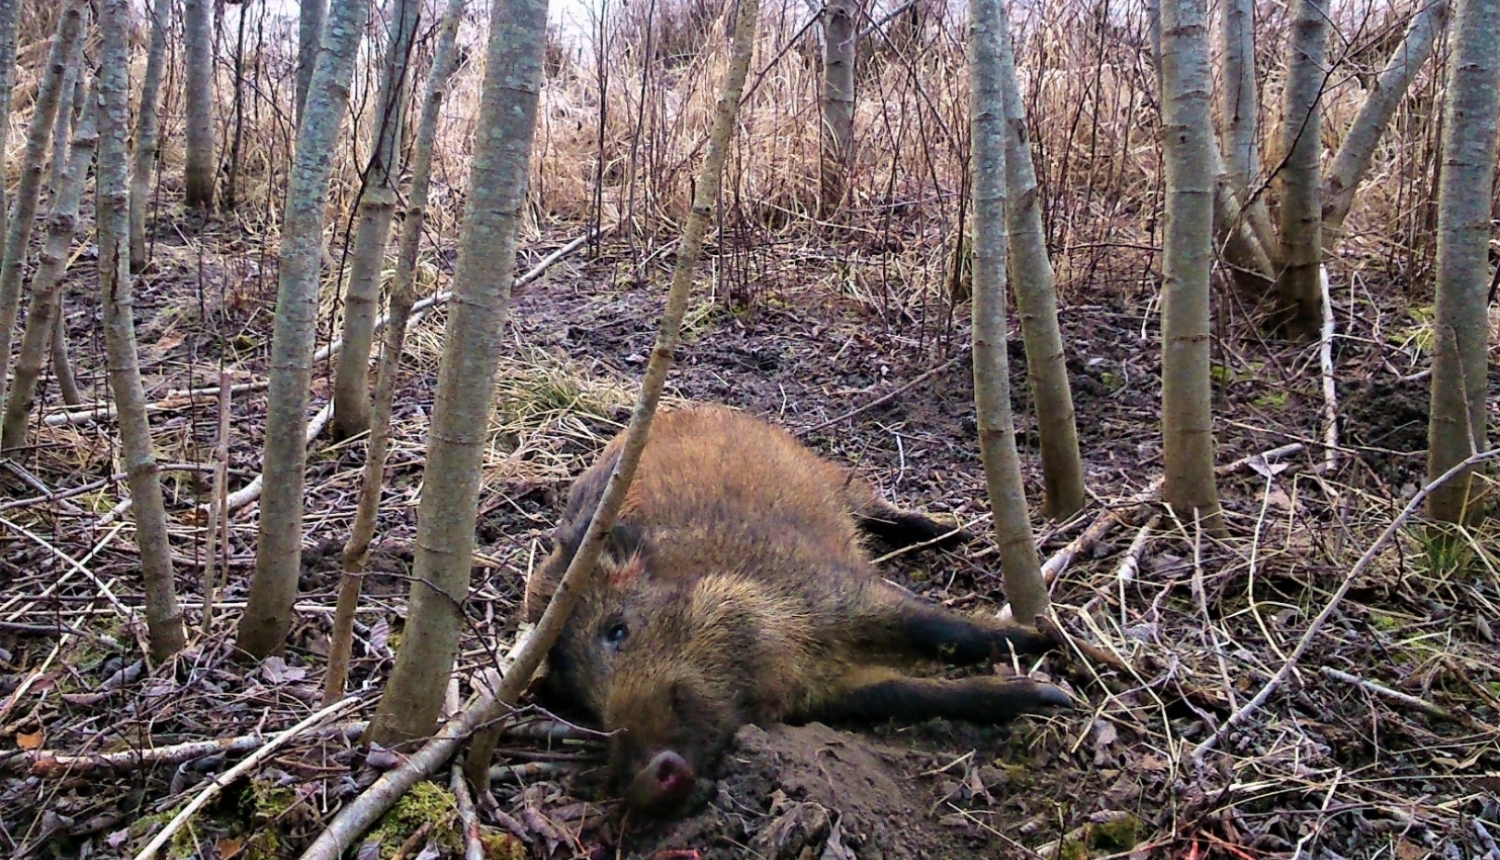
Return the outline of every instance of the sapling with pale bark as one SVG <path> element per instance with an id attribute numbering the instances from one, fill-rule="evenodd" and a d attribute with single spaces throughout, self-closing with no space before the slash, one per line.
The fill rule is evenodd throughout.
<path id="1" fill-rule="evenodd" d="M 295 101 L 296 124 L 300 126 L 304 117 L 305 104 L 323 34 L 324 22 L 327 12 L 327 0 L 300 0 L 299 8 L 297 71 Z"/>
<path id="2" fill-rule="evenodd" d="M 1378 78 L 1373 82 L 1328 171 L 1323 198 L 1323 240 L 1325 249 L 1331 250 L 1343 233 L 1343 225 L 1352 205 L 1357 188 L 1367 173 L 1377 145 L 1417 71 L 1425 64 L 1447 19 L 1450 7 L 1449 0 L 1426 0 L 1413 16 L 1401 41 L 1392 53 Z"/>
<path id="3" fill-rule="evenodd" d="M 411 181 L 398 249 L 386 333 L 378 368 L 372 421 L 355 522 L 342 554 L 343 571 L 333 625 L 324 700 L 329 705 L 343 696 L 352 648 L 353 625 L 361 589 L 364 566 L 376 525 L 389 438 L 389 428 L 397 373 L 409 318 L 416 298 L 415 279 L 418 251 L 427 205 L 437 124 L 447 84 L 455 68 L 455 38 L 465 4 L 464 0 L 449 0 L 439 26 L 433 63 L 422 99 L 422 110 L 412 150 Z"/>
<path id="4" fill-rule="evenodd" d="M 1166 179 L 1162 301 L 1162 412 L 1164 473 L 1163 498 L 1167 504 L 1184 513 L 1195 510 L 1215 532 L 1222 527 L 1214 469 L 1209 340 L 1214 184 L 1212 149 L 1214 145 L 1209 99 L 1211 75 L 1208 49 L 1206 0 L 1161 0 L 1160 70 Z"/>
<path id="5" fill-rule="evenodd" d="M 1320 268 L 1322 264 L 1321 145 L 1322 94 L 1327 80 L 1326 64 L 1329 0 L 1294 0 L 1294 15 L 1288 47 L 1288 76 L 1284 97 L 1281 145 L 1283 164 L 1275 176 L 1280 207 L 1281 268 L 1276 285 L 1279 322 L 1296 338 L 1316 335 L 1322 319 Z"/>
<path id="6" fill-rule="evenodd" d="M 170 0 L 154 0 L 149 17 L 150 36 L 146 68 L 143 80 L 135 130 L 133 159 L 130 180 L 130 247 L 132 272 L 142 271 L 147 263 L 146 216 L 149 205 L 149 189 L 158 146 L 159 131 L 158 112 L 165 59 L 166 38 L 172 4 Z"/>
<path id="7" fill-rule="evenodd" d="M 210 0 L 183 0 L 185 63 L 184 71 L 186 98 L 185 200 L 189 207 L 209 210 L 213 206 L 216 177 L 215 162 L 215 138 L 213 124 L 213 106 L 215 95 L 213 60 L 213 10 Z"/>
<path id="8" fill-rule="evenodd" d="M 1428 477 L 1433 481 L 1471 456 L 1487 450 L 1487 416 L 1489 248 L 1493 215 L 1492 190 L 1496 168 L 1497 116 L 1500 112 L 1500 0 L 1457 0 L 1453 25 L 1453 56 L 1449 63 L 1442 138 L 1442 170 L 1438 206 L 1435 331 L 1429 427 Z M 1472 467 L 1431 492 L 1427 511 L 1434 520 L 1451 523 L 1472 522 L 1478 517 L 1476 483 Z"/>
<path id="9" fill-rule="evenodd" d="M 1037 180 L 1027 140 L 1026 118 L 1015 70 L 1012 36 L 1003 4 L 999 13 L 999 71 L 1007 126 L 1004 157 L 1008 208 L 1007 241 L 1008 259 L 1027 362 L 1028 380 L 1035 404 L 1044 486 L 1043 513 L 1050 518 L 1065 519 L 1079 511 L 1086 502 L 1085 483 L 1064 346 L 1058 319 L 1054 272 L 1048 255 Z"/>
<path id="10" fill-rule="evenodd" d="M 1008 37 L 999 0 L 970 0 L 968 38 L 970 77 L 969 100 L 973 195 L 973 371 L 980 452 L 996 534 L 1006 593 L 1018 621 L 1030 625 L 1048 609 L 1049 601 L 1031 528 L 1011 410 L 1005 310 L 1007 239 L 1007 146 L 1013 130 L 1005 114 L 1003 46 Z"/>
<path id="11" fill-rule="evenodd" d="M 819 217 L 825 219 L 831 218 L 841 205 L 845 195 L 854 143 L 855 61 L 857 50 L 857 18 L 859 11 L 859 0 L 827 0 L 823 7 L 821 19 L 824 51 L 824 62 L 821 97 L 822 118 Z"/>
<path id="12" fill-rule="evenodd" d="M 515 267 L 517 232 L 526 191 L 542 76 L 547 0 L 493 0 L 487 58 L 477 120 L 478 134 L 470 167 L 468 200 L 452 286 L 453 299 L 438 374 L 425 469 L 425 489 L 420 503 L 407 622 L 402 645 L 366 738 L 386 745 L 432 733 L 456 652 L 469 582 L 481 469 Z"/>
<path id="13" fill-rule="evenodd" d="M 0 450 L 17 449 L 27 444 L 28 427 L 38 379 L 51 356 L 49 348 L 58 328 L 62 287 L 78 217 L 85 177 L 94 157 L 98 138 L 96 122 L 97 92 L 95 88 L 75 133 L 55 190 L 56 197 L 46 228 L 46 240 L 39 256 L 37 272 L 32 281 L 26 322 L 10 395 L 5 404 L 0 441 Z"/>
<path id="14" fill-rule="evenodd" d="M 109 384 L 115 400 L 121 440 L 121 454 L 130 491 L 144 590 L 151 657 L 162 662 L 186 644 L 182 613 L 176 598 L 172 558 L 159 473 L 153 451 L 134 328 L 128 244 L 129 34 L 132 0 L 103 0 L 100 19 L 101 43 L 100 51 L 96 219 L 99 251 L 98 264 Z"/>
<path id="15" fill-rule="evenodd" d="M 38 206 L 44 165 L 63 90 L 67 83 L 66 69 L 81 62 L 81 44 L 86 6 L 85 0 L 67 0 L 60 13 L 34 103 L 18 180 L 12 201 L 4 241 L 4 259 L 0 266 L 0 405 L 5 402 L 6 378 L 12 353 L 13 334 L 18 317 L 24 265 Z"/>
<path id="16" fill-rule="evenodd" d="M 319 53 L 296 146 L 283 217 L 278 291 L 271 355 L 263 472 L 264 480 L 254 574 L 245 611 L 238 628 L 237 648 L 260 659 L 280 648 L 290 628 L 300 572 L 307 417 L 317 319 L 317 295 L 320 282 L 325 201 L 332 168 L 332 153 L 347 106 L 355 56 L 365 29 L 368 10 L 367 0 L 347 0 L 336 5 L 328 20 L 323 50 Z"/>
<path id="17" fill-rule="evenodd" d="M 421 4 L 420 0 L 394 0 L 393 30 L 387 42 L 377 99 L 377 127 L 358 205 L 358 216 L 349 279 L 345 297 L 343 329 L 344 347 L 339 356 L 334 390 L 333 435 L 339 439 L 351 438 L 370 429 L 369 363 L 387 243 L 397 201 L 394 178 L 400 169 L 399 139 L 403 120 L 404 85 Z"/>

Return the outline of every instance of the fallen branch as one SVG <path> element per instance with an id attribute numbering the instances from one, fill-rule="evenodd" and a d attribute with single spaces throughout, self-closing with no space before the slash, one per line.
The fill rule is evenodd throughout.
<path id="1" fill-rule="evenodd" d="M 480 826 L 473 799 L 460 767 L 455 764 L 450 769 L 449 787 L 456 800 L 460 830 L 464 846 L 464 860 L 485 860 L 486 855 L 481 838 Z"/>
<path id="2" fill-rule="evenodd" d="M 116 413 L 114 404 L 96 403 L 50 413 L 43 418 L 43 423 L 48 426 L 61 426 L 115 418 Z M 169 393 L 166 397 L 145 407 L 148 414 L 182 407 L 189 404 L 192 398 L 202 396 L 219 396 L 223 386 L 211 386 Z M 235 394 L 263 390 L 269 386 L 267 380 L 230 385 L 230 391 Z"/>
<path id="3" fill-rule="evenodd" d="M 521 288 L 540 277 L 552 266 L 581 247 L 590 240 L 606 235 L 615 228 L 611 227 L 587 232 L 576 238 L 543 259 L 534 267 L 515 279 L 511 296 L 519 294 Z M 452 299 L 452 291 L 441 291 L 414 303 L 406 327 L 409 332 L 422 320 L 428 311 L 446 304 Z M 343 338 L 337 338 L 314 353 L 314 363 L 326 361 L 339 353 L 343 347 Z M 374 332 L 379 333 L 390 323 L 390 315 L 386 314 L 377 318 L 374 324 Z"/>
<path id="4" fill-rule="evenodd" d="M 92 571 L 63 551 L 28 529 L 1 516 L 0 524 L 25 537 L 49 552 L 73 570 L 84 575 L 112 605 L 120 616 L 128 621 L 135 621 L 135 612 L 121 602 L 109 587 Z"/>
<path id="5" fill-rule="evenodd" d="M 1345 575 L 1340 585 L 1325 607 L 1309 626 L 1294 649 L 1277 672 L 1254 696 L 1193 750 L 1192 758 L 1196 763 L 1232 729 L 1242 724 L 1269 699 L 1270 695 L 1287 679 L 1314 639 L 1340 604 L 1356 580 L 1370 565 L 1378 554 L 1393 538 L 1398 529 L 1412 517 L 1428 495 L 1456 476 L 1480 463 L 1500 457 L 1500 448 L 1495 448 L 1466 458 L 1420 489 L 1396 517 L 1370 546 Z"/>
<path id="6" fill-rule="evenodd" d="M 460 713 L 445 724 L 437 734 L 393 769 L 383 774 L 361 794 L 341 809 L 326 828 L 301 856 L 301 860 L 338 860 L 349 847 L 414 785 L 434 772 L 453 756 L 461 744 L 486 723 L 496 699 L 491 690 L 482 687 Z M 512 656 L 521 650 L 532 637 L 535 628 L 526 628 L 508 653 Z"/>
<path id="7" fill-rule="evenodd" d="M 1325 666 L 1320 669 L 1321 673 L 1327 677 L 1362 688 L 1374 694 L 1405 705 L 1439 719 L 1458 724 L 1482 734 L 1500 734 L 1500 728 L 1486 725 L 1465 714 L 1460 714 L 1416 696 L 1393 689 L 1377 682 L 1368 680 L 1340 670 Z"/>
<path id="8" fill-rule="evenodd" d="M 240 509 L 259 498 L 263 488 L 264 474 L 262 471 L 248 485 L 228 495 L 221 505 L 221 518 L 227 519 L 228 514 Z M 310 420 L 306 429 L 304 443 L 309 444 L 320 434 L 333 415 L 333 401 L 329 400 Z M 196 510 L 206 516 L 214 505 L 219 504 L 217 500 L 212 499 L 197 506 Z"/>
<path id="9" fill-rule="evenodd" d="M 73 755 L 53 750 L 19 752 L 0 760 L 0 770 L 22 761 L 29 775 L 47 778 L 66 776 L 74 777 L 106 771 L 120 772 L 158 764 L 176 765 L 215 754 L 235 754 L 254 750 L 266 744 L 268 736 L 258 733 L 232 738 L 195 741 L 154 748 L 105 753 Z M 356 739 L 364 730 L 368 722 L 361 721 L 319 729 L 314 735 Z"/>
<path id="10" fill-rule="evenodd" d="M 271 756 L 274 752 L 307 729 L 358 704 L 361 700 L 354 695 L 316 712 L 292 727 L 280 733 L 247 758 L 213 781 L 189 803 L 135 856 L 133 860 L 150 860 L 188 821 L 196 811 L 205 805 L 227 786 Z"/>
<path id="11" fill-rule="evenodd" d="M 1324 405 L 1324 437 L 1325 447 L 1323 469 L 1330 474 L 1336 465 L 1339 451 L 1337 393 L 1332 355 L 1332 344 L 1335 332 L 1335 319 L 1331 297 L 1326 264 L 1319 267 L 1323 316 L 1320 343 L 1320 364 Z"/>
<path id="12" fill-rule="evenodd" d="M 1077 637 L 1068 636 L 1058 623 L 1046 615 L 1037 617 L 1037 628 L 1058 643 L 1066 643 L 1077 649 L 1081 655 L 1097 663 L 1110 667 L 1124 674 L 1131 674 L 1131 669 L 1123 659 L 1102 648 Z"/>

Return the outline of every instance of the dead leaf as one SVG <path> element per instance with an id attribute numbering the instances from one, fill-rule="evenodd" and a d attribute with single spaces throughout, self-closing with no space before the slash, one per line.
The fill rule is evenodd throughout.
<path id="1" fill-rule="evenodd" d="M 29 751 L 37 749 L 41 746 L 44 738 L 44 730 L 38 729 L 35 733 L 18 732 L 15 736 L 17 747 L 24 751 Z"/>
<path id="2" fill-rule="evenodd" d="M 243 848 L 243 840 L 239 838 L 223 837 L 218 840 L 216 844 L 217 853 L 219 860 L 229 860 L 240 853 Z"/>
<path id="3" fill-rule="evenodd" d="M 282 658 L 272 655 L 263 662 L 261 673 L 268 683 L 279 686 L 303 680 L 307 674 L 306 668 L 288 666 Z"/>
<path id="4" fill-rule="evenodd" d="M 1403 838 L 1398 840 L 1395 850 L 1395 854 L 1398 860 L 1422 860 L 1429 855 L 1428 851 Z"/>
<path id="5" fill-rule="evenodd" d="M 378 770 L 388 770 L 400 764 L 401 758 L 392 751 L 372 742 L 371 748 L 366 757 L 366 765 Z"/>
<path id="6" fill-rule="evenodd" d="M 1094 763 L 1097 768 L 1109 762 L 1112 756 L 1110 748 L 1118 739 L 1118 730 L 1112 721 L 1101 718 L 1095 721 L 1093 727 L 1095 753 L 1094 758 Z"/>
<path id="7" fill-rule="evenodd" d="M 835 821 L 831 827 L 830 832 L 821 854 L 818 860 L 855 860 L 855 856 L 851 850 L 842 843 L 841 825 L 839 821 Z"/>
<path id="8" fill-rule="evenodd" d="M 384 619 L 380 619 L 371 624 L 368 639 L 370 650 L 381 653 L 386 651 L 391 630 L 388 621 Z"/>
<path id="9" fill-rule="evenodd" d="M 1295 504 L 1291 496 L 1279 487 L 1272 487 L 1266 494 L 1267 504 L 1272 507 L 1285 511 L 1291 511 L 1295 509 Z"/>

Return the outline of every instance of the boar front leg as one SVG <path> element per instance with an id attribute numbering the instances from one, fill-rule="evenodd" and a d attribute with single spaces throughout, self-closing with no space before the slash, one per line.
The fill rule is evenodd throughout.
<path id="1" fill-rule="evenodd" d="M 860 723 L 881 723 L 889 720 L 911 723 L 940 718 L 983 724 L 1001 724 L 1027 714 L 1043 714 L 1073 705 L 1071 697 L 1060 688 L 1028 679 L 1008 679 L 995 676 L 983 676 L 954 680 L 921 678 L 905 675 L 883 667 L 860 667 L 846 674 L 825 699 L 810 709 L 807 718 L 829 722 Z"/>

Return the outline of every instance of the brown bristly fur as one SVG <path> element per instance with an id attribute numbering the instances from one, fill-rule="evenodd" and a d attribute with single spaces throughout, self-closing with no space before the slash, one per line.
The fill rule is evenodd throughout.
<path id="1" fill-rule="evenodd" d="M 738 727 L 751 722 L 919 720 L 936 716 L 996 722 L 1068 702 L 1061 690 L 1035 682 L 988 677 L 954 681 L 917 678 L 906 671 L 924 663 L 978 664 L 1016 652 L 1036 654 L 1051 643 L 1035 631 L 964 618 L 906 594 L 879 578 L 864 545 L 873 534 L 901 544 L 928 540 L 951 531 L 925 517 L 896 510 L 855 474 L 815 455 L 782 429 L 725 407 L 703 406 L 665 412 L 657 417 L 628 496 L 603 554 L 596 586 L 584 593 L 551 654 L 543 698 L 612 732 L 611 773 L 617 789 L 628 786 L 632 805 L 658 812 L 682 801 L 682 785 L 710 772 Z M 539 617 L 575 551 L 617 458 L 623 437 L 617 437 L 574 485 L 550 554 L 528 581 L 524 611 L 530 621 Z"/>

